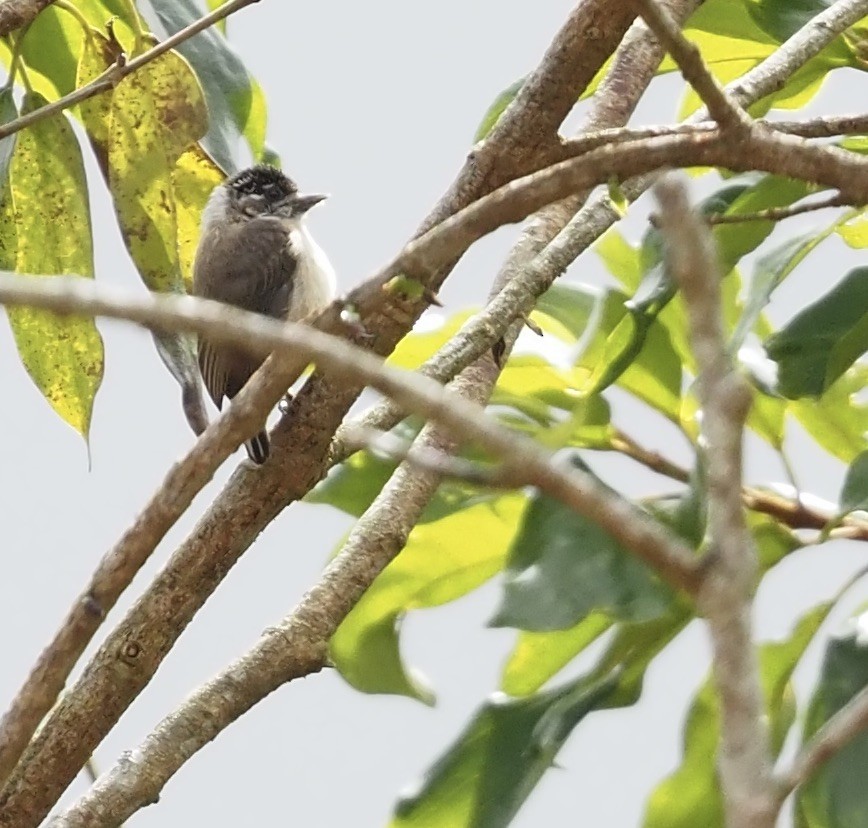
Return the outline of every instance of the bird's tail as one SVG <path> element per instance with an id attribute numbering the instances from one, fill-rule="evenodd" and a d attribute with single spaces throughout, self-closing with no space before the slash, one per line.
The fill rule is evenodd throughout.
<path id="1" fill-rule="evenodd" d="M 267 432 L 263 430 L 245 443 L 245 447 L 251 460 L 258 465 L 262 465 L 268 459 L 270 446 Z"/>

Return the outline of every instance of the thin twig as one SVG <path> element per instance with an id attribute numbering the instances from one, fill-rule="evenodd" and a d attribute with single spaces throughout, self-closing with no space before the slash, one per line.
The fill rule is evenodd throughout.
<path id="1" fill-rule="evenodd" d="M 858 693 L 823 724 L 796 757 L 791 769 L 778 778 L 777 793 L 780 805 L 798 787 L 809 781 L 824 764 L 855 738 L 865 732 L 868 727 L 868 686 Z"/>
<path id="2" fill-rule="evenodd" d="M 774 491 L 754 486 L 744 486 L 742 490 L 743 505 L 752 511 L 769 515 L 790 529 L 810 529 L 822 531 L 834 517 L 835 509 L 831 503 L 825 510 L 815 505 L 809 506 L 797 497 L 788 497 Z M 612 449 L 642 464 L 651 471 L 682 483 L 688 483 L 691 476 L 689 470 L 675 463 L 658 452 L 646 448 L 621 431 L 617 431 L 612 440 Z M 833 531 L 831 537 L 868 541 L 868 521 L 849 514 L 844 525 Z"/>
<path id="3" fill-rule="evenodd" d="M 706 215 L 705 219 L 708 224 L 713 225 L 740 223 L 754 221 L 776 221 L 799 215 L 826 209 L 845 206 L 840 195 L 836 193 L 820 201 L 777 207 L 769 208 L 751 213 L 739 214 L 731 214 L 714 213 Z"/>
<path id="4" fill-rule="evenodd" d="M 667 11 L 658 4 L 657 0 L 633 0 L 647 24 L 655 33 L 678 65 L 685 79 L 696 92 L 705 104 L 713 120 L 725 131 L 736 132 L 749 130 L 753 121 L 747 115 L 727 94 L 708 69 L 698 48 L 684 37 L 679 26 L 673 21 Z"/>
<path id="5" fill-rule="evenodd" d="M 123 56 L 97 78 L 85 85 L 56 100 L 4 124 L 0 124 L 0 140 L 44 119 L 52 116 L 96 95 L 114 88 L 122 79 L 136 71 L 161 55 L 234 13 L 260 0 L 230 0 L 211 12 L 198 19 L 127 63 Z M 0 32 L 2 32 L 2 6 L 0 6 Z"/>
<path id="6" fill-rule="evenodd" d="M 660 207 L 660 225 L 665 239 L 667 267 L 680 286 L 687 310 L 692 344 L 699 370 L 697 381 L 701 413 L 701 429 L 707 467 L 707 566 L 697 608 L 706 616 L 712 640 L 713 670 L 721 707 L 720 776 L 728 827 L 734 828 L 773 828 L 777 814 L 771 787 L 771 759 L 758 662 L 753 643 L 750 618 L 757 559 L 743 511 L 741 475 L 743 427 L 752 399 L 746 381 L 736 373 L 727 354 L 722 318 L 719 269 L 710 231 L 690 207 L 684 186 L 667 177 L 654 188 Z"/>

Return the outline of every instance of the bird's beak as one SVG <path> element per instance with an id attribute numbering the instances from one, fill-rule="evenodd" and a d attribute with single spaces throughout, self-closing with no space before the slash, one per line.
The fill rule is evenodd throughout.
<path id="1" fill-rule="evenodd" d="M 293 212 L 297 214 L 303 214 L 319 203 L 329 197 L 324 194 L 315 194 L 311 195 L 299 195 L 294 198 L 293 203 Z"/>

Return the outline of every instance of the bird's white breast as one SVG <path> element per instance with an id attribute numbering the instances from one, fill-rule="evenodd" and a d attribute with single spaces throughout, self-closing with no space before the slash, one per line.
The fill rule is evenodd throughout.
<path id="1" fill-rule="evenodd" d="M 297 259 L 297 266 L 293 278 L 293 288 L 288 317 L 292 320 L 297 320 L 314 311 L 322 309 L 331 302 L 336 293 L 336 278 L 334 270 L 325 253 L 313 238 L 303 221 L 291 220 L 289 224 L 289 244 L 293 253 Z"/>

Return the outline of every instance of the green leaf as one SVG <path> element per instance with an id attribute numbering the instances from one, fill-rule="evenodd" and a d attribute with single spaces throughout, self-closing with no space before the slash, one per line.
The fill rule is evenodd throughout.
<path id="1" fill-rule="evenodd" d="M 108 152 L 112 94 L 104 93 L 87 99 L 79 104 L 78 111 L 79 117 L 84 125 L 96 157 L 104 176 L 108 179 Z M 84 87 L 99 76 L 114 63 L 118 55 L 118 45 L 99 32 L 95 31 L 84 39 L 76 72 L 76 83 L 78 87 Z"/>
<path id="2" fill-rule="evenodd" d="M 760 27 L 777 41 L 782 42 L 790 37 L 803 27 L 815 16 L 830 7 L 835 0 L 762 0 L 762 2 L 747 2 L 747 8 L 753 18 Z"/>
<path id="3" fill-rule="evenodd" d="M 584 396 L 593 397 L 615 382 L 672 419 L 677 419 L 681 385 L 681 363 L 670 342 L 666 331 L 654 322 L 653 315 L 640 310 L 628 310 L 629 299 L 623 293 L 580 285 L 555 285 L 541 299 L 537 309 L 559 322 L 578 340 L 577 365 L 587 372 L 587 378 L 575 386 Z M 637 271 L 638 261 L 635 251 L 611 231 L 595 249 L 611 266 L 628 271 L 628 277 Z"/>
<path id="4" fill-rule="evenodd" d="M 851 215 L 845 222 L 836 227 L 836 231 L 845 243 L 852 248 L 857 249 L 863 249 L 868 247 L 868 215 L 866 215 L 864 210 L 860 210 L 855 216 Z"/>
<path id="5" fill-rule="evenodd" d="M 865 781 L 864 770 L 868 765 L 868 735 L 863 730 L 829 758 L 809 781 L 797 791 L 795 806 L 801 827 L 806 828 L 848 827 L 868 824 L 868 800 L 865 795 Z M 853 632 L 830 640 L 827 646 L 818 682 L 810 703 L 804 727 L 803 743 L 809 739 L 840 709 L 868 684 L 868 654 L 864 634 L 865 615 L 854 620 Z"/>
<path id="6" fill-rule="evenodd" d="M 32 21 L 22 41 L 20 54 L 30 77 L 36 79 L 37 73 L 50 82 L 50 87 L 31 79 L 31 84 L 35 90 L 41 92 L 48 101 L 69 93 L 75 88 L 77 57 L 80 51 L 83 33 L 79 23 L 69 14 L 54 6 L 49 6 Z"/>
<path id="7" fill-rule="evenodd" d="M 806 398 L 788 401 L 788 409 L 821 447 L 846 463 L 850 463 L 866 446 L 866 436 L 868 432 L 868 405 L 859 401 L 868 381 L 868 367 L 857 364 L 836 382 L 817 399 Z"/>
<path id="8" fill-rule="evenodd" d="M 86 179 L 79 145 L 65 116 L 59 115 L 41 121 L 19 133 L 9 169 L 10 184 L 6 199 L 3 241 L 4 255 L 10 265 L 14 254 L 14 268 L 17 272 L 43 275 L 75 274 L 85 277 L 93 277 L 92 235 Z M 92 319 L 57 315 L 30 308 L 7 308 L 17 347 L 28 373 L 56 412 L 87 440 L 94 399 L 103 377 L 103 343 Z M 44 105 L 46 100 L 36 92 L 24 95 L 22 111 L 26 113 Z"/>
<path id="9" fill-rule="evenodd" d="M 520 354 L 510 359 L 502 372 L 490 401 L 495 405 L 510 405 L 543 425 L 548 425 L 552 420 L 551 407 L 571 412 L 580 400 L 578 390 L 588 378 L 586 372 L 580 369 L 562 369 L 554 366 L 542 357 L 530 354 Z M 592 413 L 592 419 L 598 424 L 608 423 L 608 408 L 601 402 Z"/>
<path id="10" fill-rule="evenodd" d="M 390 478 L 396 466 L 395 462 L 382 459 L 367 451 L 358 451 L 343 463 L 329 472 L 328 476 L 306 495 L 305 501 L 318 504 L 327 504 L 355 517 L 360 517 L 371 504 Z M 404 436 L 409 436 L 404 432 L 399 432 Z"/>
<path id="11" fill-rule="evenodd" d="M 847 513 L 857 510 L 863 510 L 868 509 L 868 449 L 859 454 L 853 461 L 847 471 L 839 500 L 839 507 L 842 513 Z"/>
<path id="12" fill-rule="evenodd" d="M 473 139 L 474 143 L 481 141 L 486 137 L 510 104 L 518 94 L 525 82 L 524 76 L 513 83 L 499 94 L 492 103 L 484 115 L 477 129 Z"/>
<path id="13" fill-rule="evenodd" d="M 510 550 L 508 567 L 505 572 L 504 595 L 492 624 L 496 626 L 511 626 L 532 631 L 546 631 L 572 627 L 593 612 L 602 612 L 616 619 L 642 622 L 658 617 L 670 608 L 672 592 L 657 579 L 645 565 L 638 561 L 601 527 L 545 495 L 536 495 L 531 501 L 520 530 Z"/>
<path id="14" fill-rule="evenodd" d="M 753 54 L 757 45 L 774 46 L 778 42 L 759 26 L 749 9 L 750 3 L 743 0 L 707 0 L 689 18 L 684 30 L 702 46 L 704 56 L 709 58 L 742 57 Z M 703 40 L 693 34 L 705 35 L 707 39 Z"/>
<path id="15" fill-rule="evenodd" d="M 757 102 L 748 108 L 749 114 L 756 118 L 763 117 L 772 109 L 801 109 L 807 106 L 820 91 L 824 83 L 834 69 L 853 65 L 852 52 L 843 38 L 839 38 L 828 45 L 817 55 L 797 69 L 780 89 Z"/>
<path id="16" fill-rule="evenodd" d="M 825 236 L 820 237 L 815 233 L 809 233 L 788 240 L 759 259 L 755 265 L 744 309 L 730 343 L 730 348 L 735 354 L 758 321 L 774 290 L 780 285 L 817 245 Z"/>
<path id="17" fill-rule="evenodd" d="M 614 674 L 603 678 L 580 679 L 557 689 L 521 700 L 509 700 L 496 695 L 475 714 L 465 730 L 430 769 L 418 786 L 418 792 L 398 803 L 392 828 L 423 828 L 470 826 L 477 828 L 495 828 L 508 825 L 544 773 L 552 766 L 555 757 L 576 725 L 593 710 L 609 707 L 619 678 Z"/>
<path id="18" fill-rule="evenodd" d="M 607 231 L 594 245 L 592 249 L 600 258 L 607 269 L 626 289 L 635 291 L 640 283 L 644 272 L 639 250 L 627 241 L 616 226 Z"/>
<path id="19" fill-rule="evenodd" d="M 262 160 L 266 127 L 266 109 L 262 90 L 251 77 L 243 63 L 220 32 L 209 29 L 179 45 L 178 50 L 191 64 L 202 84 L 210 115 L 210 126 L 203 140 L 203 145 L 226 173 L 234 171 L 238 139 L 241 135 L 246 139 L 256 160 Z M 158 17 L 171 35 L 200 17 L 201 12 L 194 0 L 150 0 Z"/>
<path id="20" fill-rule="evenodd" d="M 633 705 L 640 697 L 643 678 L 649 664 L 692 617 L 681 602 L 675 602 L 665 616 L 643 624 L 621 624 L 592 672 L 563 686 L 513 702 L 498 696 L 482 708 L 459 739 L 439 759 L 419 785 L 419 792 L 400 803 L 393 826 L 434 828 L 438 826 L 499 826 L 507 824 L 552 762 L 567 736 L 591 712 Z"/>
<path id="21" fill-rule="evenodd" d="M 655 313 L 627 307 L 629 300 L 615 292 L 607 293 L 601 312 L 595 316 L 596 327 L 588 329 L 576 364 L 590 372 L 589 377 L 579 390 L 586 395 L 597 394 L 616 383 L 672 420 L 677 421 L 681 395 L 682 365 L 666 330 L 656 322 Z"/>
<path id="22" fill-rule="evenodd" d="M 556 282 L 539 299 L 536 306 L 536 311 L 558 321 L 571 335 L 572 340 L 579 339 L 595 327 L 595 323 L 605 312 L 606 307 L 613 292 L 584 285 L 567 285 Z M 619 295 L 615 293 L 613 309 L 616 309 L 621 303 Z"/>
<path id="23" fill-rule="evenodd" d="M 654 790 L 646 808 L 644 828 L 693 828 L 698 825 L 711 828 L 724 825 L 721 795 L 717 780 L 717 755 L 720 727 L 718 698 L 711 680 L 707 680 L 691 704 L 684 730 L 683 757 L 681 765 Z M 783 641 L 763 645 L 760 654 L 761 675 L 774 752 L 779 752 L 794 718 L 795 709 L 790 681 L 793 673 L 805 651 L 835 603 L 834 600 L 817 605 L 799 620 L 791 635 Z"/>
<path id="24" fill-rule="evenodd" d="M 720 210 L 712 199 L 703 201 L 703 212 L 719 212 L 727 216 L 739 216 L 748 215 L 770 209 L 790 206 L 811 193 L 815 188 L 804 182 L 771 175 L 760 175 L 752 174 L 739 179 L 748 182 L 749 186 L 734 190 L 731 181 L 722 192 L 733 195 L 728 205 Z M 718 250 L 722 272 L 727 275 L 742 258 L 757 249 L 776 227 L 776 222 L 769 220 L 755 220 L 751 221 L 716 225 L 712 231 Z"/>
<path id="25" fill-rule="evenodd" d="M 765 346 L 768 355 L 779 364 L 778 386 L 781 393 L 790 398 L 822 395 L 868 347 L 868 325 L 864 321 L 868 311 L 868 267 L 853 269 L 827 294 L 798 313 L 786 326 L 766 340 Z M 840 342 L 847 341 L 846 358 L 841 357 Z"/>
<path id="26" fill-rule="evenodd" d="M 570 629 L 541 632 L 520 631 L 517 641 L 504 667 L 501 682 L 501 690 L 513 696 L 526 696 L 536 692 L 563 668 L 616 623 L 611 617 L 602 613 L 592 613 Z"/>
<path id="27" fill-rule="evenodd" d="M 403 614 L 412 609 L 436 606 L 457 599 L 485 582 L 503 567 L 509 546 L 527 501 L 522 494 L 511 493 L 496 497 L 480 496 L 472 504 L 414 528 L 404 549 L 379 577 L 347 617 L 331 640 L 331 657 L 343 676 L 357 689 L 367 692 L 402 694 L 420 698 L 419 681 L 402 666 L 398 647 L 397 624 Z M 390 665 L 384 674 L 380 665 Z"/>
<path id="28" fill-rule="evenodd" d="M 472 315 L 472 311 L 466 310 L 452 315 L 435 328 L 421 331 L 415 330 L 403 338 L 388 359 L 388 363 L 393 366 L 413 370 L 418 368 L 452 338 L 462 326 Z"/>

